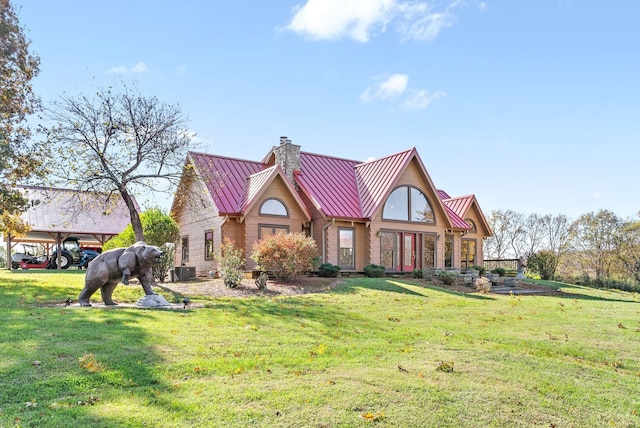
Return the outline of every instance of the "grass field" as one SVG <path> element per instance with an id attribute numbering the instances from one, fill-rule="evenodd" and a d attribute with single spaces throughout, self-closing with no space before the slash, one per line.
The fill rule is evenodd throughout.
<path id="1" fill-rule="evenodd" d="M 0 270 L 0 427 L 142 426 L 165 427 L 489 427 L 640 427 L 640 295 L 549 283 L 565 292 L 557 296 L 508 296 L 469 294 L 418 285 L 410 280 L 352 278 L 328 292 L 287 297 L 191 298 L 202 307 L 180 310 L 65 308 L 64 301 L 69 297 L 76 300 L 84 279 L 83 272 L 28 272 Z M 119 286 L 114 295 L 116 302 L 135 302 L 142 294 L 141 288 Z M 178 297 L 158 290 L 171 302 Z"/>

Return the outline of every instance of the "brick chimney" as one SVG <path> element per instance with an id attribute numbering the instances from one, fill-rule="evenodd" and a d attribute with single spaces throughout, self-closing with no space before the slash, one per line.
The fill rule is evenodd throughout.
<path id="1" fill-rule="evenodd" d="M 299 170 L 300 168 L 300 150 L 301 146 L 290 143 L 292 142 L 285 136 L 280 137 L 280 142 L 279 146 L 274 147 L 273 151 L 275 155 L 275 163 L 281 166 L 292 183 L 295 183 L 294 178 L 294 171 Z"/>

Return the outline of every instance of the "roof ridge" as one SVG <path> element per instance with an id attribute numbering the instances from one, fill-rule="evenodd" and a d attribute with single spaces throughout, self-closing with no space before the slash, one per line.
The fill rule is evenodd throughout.
<path id="1" fill-rule="evenodd" d="M 217 158 L 222 159 L 246 162 L 257 164 L 262 164 L 262 162 L 258 161 L 250 160 L 227 156 L 213 154 L 201 152 L 191 151 L 188 152 L 189 156 L 190 155 L 196 154 L 194 155 L 201 155 L 209 157 Z"/>
<path id="2" fill-rule="evenodd" d="M 335 156 L 327 155 L 316 153 L 304 151 L 301 151 L 300 154 L 303 155 L 307 155 L 320 157 L 351 162 L 358 164 L 362 162 L 361 161 Z"/>
<path id="3" fill-rule="evenodd" d="M 414 146 L 413 148 L 404 150 L 388 155 L 382 157 L 377 159 L 373 159 L 366 161 L 362 162 L 357 165 L 358 167 L 362 165 L 370 164 L 376 162 L 382 161 L 386 159 L 404 154 L 412 151 L 416 151 Z"/>

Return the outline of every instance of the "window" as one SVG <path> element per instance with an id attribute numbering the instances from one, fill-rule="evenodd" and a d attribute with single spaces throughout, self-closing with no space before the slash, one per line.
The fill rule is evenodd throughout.
<path id="1" fill-rule="evenodd" d="M 354 248 L 354 242 L 355 230 L 348 228 L 338 228 L 339 240 L 339 244 L 338 265 L 342 268 L 348 268 L 355 269 Z"/>
<path id="2" fill-rule="evenodd" d="M 280 216 L 287 217 L 288 213 L 287 209 L 283 202 L 277 199 L 266 199 L 262 204 L 259 211 L 259 215 L 265 215 Z"/>
<path id="3" fill-rule="evenodd" d="M 395 265 L 394 264 L 394 258 L 395 238 L 396 234 L 391 232 L 380 232 L 380 238 L 381 256 L 380 265 L 384 266 L 387 269 L 393 269 Z"/>
<path id="4" fill-rule="evenodd" d="M 432 235 L 428 234 L 424 236 L 424 240 L 423 267 L 427 268 L 436 267 L 436 245 L 437 235 Z"/>
<path id="5" fill-rule="evenodd" d="M 448 234 L 446 235 L 445 236 L 445 245 L 444 254 L 445 262 L 444 264 L 445 268 L 449 268 L 453 267 L 453 235 L 449 234 Z"/>
<path id="6" fill-rule="evenodd" d="M 472 266 L 476 265 L 476 240 L 467 239 L 463 239 L 461 247 L 461 269 L 467 269 Z"/>
<path id="7" fill-rule="evenodd" d="M 433 211 L 428 200 L 422 191 L 414 187 L 408 186 L 402 186 L 395 189 L 388 197 L 383 210 L 383 219 L 388 220 L 394 220 L 429 223 L 435 223 L 435 219 Z"/>
<path id="8" fill-rule="evenodd" d="M 477 231 L 477 229 L 475 223 L 470 219 L 468 218 L 464 221 L 469 225 L 470 229 L 468 232 L 471 233 L 476 233 Z"/>
<path id="9" fill-rule="evenodd" d="M 205 231 L 205 259 L 209 260 L 213 259 L 213 231 L 211 230 L 207 230 L 209 231 Z"/>
<path id="10" fill-rule="evenodd" d="M 273 225 L 265 225 L 261 224 L 259 227 L 259 234 L 258 239 L 262 239 L 268 236 L 278 234 L 285 234 L 289 233 L 289 226 Z"/>
<path id="11" fill-rule="evenodd" d="M 181 242 L 181 256 L 182 262 L 188 261 L 189 259 L 189 240 L 188 236 L 186 237 L 182 237 Z"/>

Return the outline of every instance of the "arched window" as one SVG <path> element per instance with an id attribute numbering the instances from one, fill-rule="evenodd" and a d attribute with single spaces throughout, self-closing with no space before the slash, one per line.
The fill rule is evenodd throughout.
<path id="1" fill-rule="evenodd" d="M 264 215 L 281 216 L 285 217 L 289 215 L 286 207 L 283 202 L 277 199 L 273 199 L 268 199 L 263 202 L 259 210 L 259 214 Z"/>
<path id="2" fill-rule="evenodd" d="M 412 186 L 400 186 L 393 191 L 388 197 L 383 209 L 383 219 L 388 220 L 394 220 L 429 223 L 435 223 L 435 218 L 433 210 L 428 200 L 422 191 Z"/>
<path id="3" fill-rule="evenodd" d="M 470 228 L 469 233 L 476 233 L 477 231 L 477 229 L 475 224 L 472 219 L 466 218 L 465 221 L 469 226 Z"/>

